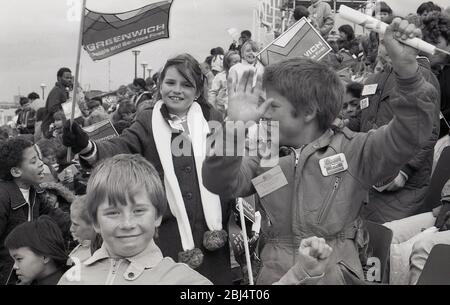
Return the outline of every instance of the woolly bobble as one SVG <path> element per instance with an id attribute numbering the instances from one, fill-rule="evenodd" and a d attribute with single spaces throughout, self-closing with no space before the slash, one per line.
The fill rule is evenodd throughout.
<path id="1" fill-rule="evenodd" d="M 228 235 L 226 231 L 222 230 L 217 230 L 215 231 L 206 231 L 204 234 L 203 240 L 203 244 L 206 249 L 210 251 L 214 251 L 224 246 L 228 239 Z"/>
<path id="2" fill-rule="evenodd" d="M 187 264 L 190 268 L 195 269 L 199 267 L 202 264 L 204 255 L 203 254 L 201 250 L 197 248 L 193 248 L 195 249 L 179 252 L 178 255 L 178 262 Z"/>

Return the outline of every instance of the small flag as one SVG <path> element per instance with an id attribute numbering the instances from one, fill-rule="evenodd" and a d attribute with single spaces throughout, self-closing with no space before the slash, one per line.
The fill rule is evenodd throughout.
<path id="1" fill-rule="evenodd" d="M 169 37 L 169 16 L 172 0 L 168 1 L 159 1 L 131 11 L 122 13 L 99 13 L 86 9 L 83 31 L 83 38 L 82 43 L 84 48 L 93 60 L 100 60 L 147 43 L 156 40 Z"/>
<path id="2" fill-rule="evenodd" d="M 320 34 L 311 24 L 306 18 L 302 18 L 290 28 L 265 48 L 258 54 L 258 57 L 263 64 L 267 66 L 289 58 L 300 57 L 305 57 L 317 60 L 321 59 L 332 50 L 332 49 L 326 41 Z"/>

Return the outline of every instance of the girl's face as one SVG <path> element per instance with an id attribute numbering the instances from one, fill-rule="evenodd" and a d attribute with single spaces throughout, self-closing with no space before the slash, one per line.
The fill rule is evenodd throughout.
<path id="1" fill-rule="evenodd" d="M 95 231 L 101 235 L 111 256 L 116 258 L 133 257 L 145 250 L 153 239 L 156 227 L 160 225 L 162 217 L 157 215 L 156 209 L 150 200 L 145 188 L 140 188 L 140 191 L 134 194 L 134 200 L 127 199 L 126 206 L 120 204 L 116 206 L 109 205 L 108 201 L 103 201 L 99 206 L 97 210 L 97 222 L 94 226 Z"/>
<path id="2" fill-rule="evenodd" d="M 250 64 L 254 64 L 256 61 L 257 57 L 257 52 L 253 50 L 252 46 L 250 44 L 246 44 L 245 48 L 243 51 L 243 58 L 246 62 Z"/>
<path id="3" fill-rule="evenodd" d="M 180 116 L 185 115 L 196 98 L 197 88 L 189 81 L 183 77 L 173 65 L 167 69 L 165 77 L 162 81 L 160 91 L 163 101 L 167 107 L 170 113 Z"/>
<path id="4" fill-rule="evenodd" d="M 20 282 L 20 284 L 27 284 L 31 283 L 34 279 L 40 279 L 46 268 L 49 259 L 35 253 L 31 249 L 27 247 L 23 247 L 16 249 L 9 249 L 10 256 L 14 259 L 14 265 L 13 267 Z"/>
<path id="5" fill-rule="evenodd" d="M 230 59 L 230 68 L 241 61 L 241 58 L 239 54 L 235 54 L 231 56 Z"/>
<path id="6" fill-rule="evenodd" d="M 339 31 L 339 34 L 342 40 L 347 41 L 347 34 L 341 31 Z"/>
<path id="7" fill-rule="evenodd" d="M 93 241 L 95 237 L 96 234 L 94 230 L 93 225 L 86 223 L 81 216 L 81 211 L 75 208 L 71 207 L 70 214 L 71 224 L 70 231 L 74 239 L 79 241 L 80 242 L 87 240 L 89 240 Z"/>

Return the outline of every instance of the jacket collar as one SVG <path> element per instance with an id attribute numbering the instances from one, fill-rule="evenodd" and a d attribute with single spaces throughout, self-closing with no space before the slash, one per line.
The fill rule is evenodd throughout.
<path id="1" fill-rule="evenodd" d="M 140 267 L 143 269 L 149 269 L 154 267 L 160 263 L 163 258 L 162 252 L 158 247 L 153 240 L 152 240 L 146 249 L 137 255 L 126 259 L 129 262 L 136 267 Z M 91 265 L 97 262 L 111 257 L 106 247 L 105 243 L 103 243 L 100 249 L 99 249 L 88 259 L 83 263 L 87 266 Z"/>
<path id="2" fill-rule="evenodd" d="M 7 191 L 9 196 L 11 209 L 15 210 L 26 204 L 26 201 L 23 195 L 18 186 L 15 182 L 11 181 L 12 182 L 6 182 L 8 186 L 6 191 Z M 34 198 L 36 194 L 37 193 L 35 188 L 31 186 L 30 189 L 30 198 Z"/>

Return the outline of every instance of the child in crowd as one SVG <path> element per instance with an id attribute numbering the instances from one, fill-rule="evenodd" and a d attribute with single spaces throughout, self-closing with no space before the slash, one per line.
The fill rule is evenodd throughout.
<path id="1" fill-rule="evenodd" d="M 98 246 L 94 243 L 98 240 L 97 234 L 94 229 L 93 224 L 89 216 L 87 200 L 85 195 L 76 198 L 72 203 L 70 207 L 70 213 L 71 223 L 70 231 L 74 240 L 78 241 L 79 244 L 69 255 L 72 259 L 77 258 L 79 262 L 82 262 L 93 255 L 92 254 L 102 245 Z"/>
<path id="2" fill-rule="evenodd" d="M 33 221 L 23 223 L 12 230 L 5 240 L 5 246 L 9 251 L 10 256 L 14 259 L 14 264 L 13 268 L 18 279 L 17 285 L 56 285 L 67 268 L 68 255 L 67 257 L 63 236 L 57 224 L 49 217 L 44 215 Z"/>
<path id="3" fill-rule="evenodd" d="M 182 285 L 211 284 L 207 279 L 184 264 L 176 263 L 169 257 L 164 257 L 153 239 L 162 220 L 167 204 L 164 190 L 157 172 L 153 166 L 140 155 L 118 155 L 105 161 L 96 167 L 89 181 L 87 191 L 87 206 L 89 215 L 92 220 L 95 231 L 101 235 L 104 242 L 102 247 L 80 265 L 75 266 L 62 277 L 59 284 L 63 285 L 94 284 L 116 285 L 125 284 L 175 284 Z M 71 277 L 77 270 L 79 277 Z"/>
<path id="4" fill-rule="evenodd" d="M 13 262 L 4 245 L 5 238 L 15 227 L 24 222 L 31 221 L 37 218 L 41 215 L 49 215 L 57 222 L 63 233 L 69 231 L 70 221 L 69 216 L 59 209 L 53 208 L 47 204 L 39 185 L 43 181 L 44 175 L 43 163 L 39 158 L 35 148 L 32 143 L 20 138 L 13 138 L 3 142 L 0 146 L 0 253 L 0 283 L 5 284 L 13 266 Z"/>
<path id="5" fill-rule="evenodd" d="M 223 71 L 217 74 L 214 79 L 212 85 L 211 89 L 209 91 L 209 98 L 208 102 L 214 106 L 218 110 L 226 116 L 226 111 L 228 102 L 227 85 L 227 80 L 229 71 L 234 65 L 239 63 L 241 59 L 239 53 L 235 51 L 230 51 L 225 54 L 223 61 Z"/>
<path id="6" fill-rule="evenodd" d="M 424 80 L 421 74 L 417 73 L 416 51 L 395 39 L 420 36 L 420 31 L 406 21 L 396 18 L 389 27 L 385 35 L 385 44 L 394 66 L 397 98 L 390 104 L 397 114 L 388 125 L 366 133 L 355 133 L 344 127 L 332 125 L 341 110 L 345 89 L 337 74 L 326 65 L 313 60 L 302 58 L 290 59 L 265 68 L 263 80 L 254 84 L 254 70 L 246 71 L 239 82 L 231 78 L 232 86 L 229 91 L 228 121 L 216 133 L 215 144 L 211 157 L 206 158 L 203 167 L 203 180 L 206 187 L 212 192 L 226 198 L 243 197 L 258 193 L 256 207 L 262 216 L 261 230 L 264 241 L 260 255 L 263 264 L 257 280 L 258 284 L 268 284 L 278 281 L 293 265 L 299 258 L 296 250 L 303 239 L 314 235 L 324 238 L 334 250 L 320 283 L 331 284 L 346 284 L 351 277 L 364 278 L 358 251 L 365 243 L 360 212 L 362 203 L 372 185 L 398 172 L 406 160 L 412 158 L 431 135 L 434 105 L 432 101 L 437 95 L 436 89 Z M 257 122 L 262 119 L 279 122 L 279 144 L 290 147 L 293 154 L 279 158 L 278 165 L 272 168 L 264 167 L 259 157 L 242 156 L 242 151 L 235 152 L 233 147 L 244 147 L 244 140 L 237 136 L 239 122 Z M 261 103 L 262 86 L 266 91 L 266 100 Z M 216 148 L 219 143 L 224 143 L 225 151 Z"/>
<path id="7" fill-rule="evenodd" d="M 257 42 L 252 40 L 247 40 L 242 46 L 240 51 L 241 53 L 241 57 L 242 61 L 236 64 L 230 68 L 229 74 L 237 74 L 237 79 L 239 80 L 244 72 L 251 67 L 255 72 L 257 76 L 262 76 L 264 72 L 264 66 L 257 60 L 257 55 L 260 50 L 260 48 Z"/>

